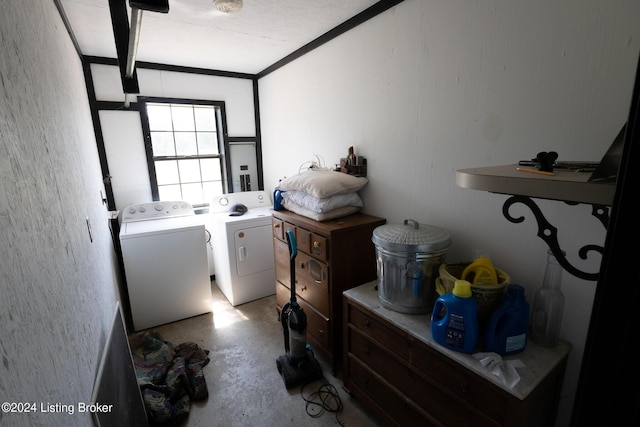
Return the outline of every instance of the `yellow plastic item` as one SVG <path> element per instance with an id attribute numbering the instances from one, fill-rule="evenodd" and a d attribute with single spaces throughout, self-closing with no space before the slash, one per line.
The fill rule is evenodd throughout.
<path id="1" fill-rule="evenodd" d="M 468 281 L 464 280 L 455 280 L 454 287 L 452 292 L 455 296 L 463 298 L 468 298 L 472 297 L 471 285 Z"/>
<path id="2" fill-rule="evenodd" d="M 490 260 L 485 256 L 480 256 L 464 269 L 462 273 L 461 278 L 468 281 L 473 284 L 493 285 L 498 284 L 498 279 L 496 270 Z"/>

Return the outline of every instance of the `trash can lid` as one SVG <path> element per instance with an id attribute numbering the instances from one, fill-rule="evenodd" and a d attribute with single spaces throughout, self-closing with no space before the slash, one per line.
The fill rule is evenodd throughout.
<path id="1" fill-rule="evenodd" d="M 372 239 L 374 244 L 385 249 L 410 252 L 425 252 L 429 253 L 446 251 L 452 243 L 448 232 L 438 227 L 424 224 L 420 224 L 416 221 L 411 219 L 405 219 L 403 224 L 385 224 L 374 229 Z"/>

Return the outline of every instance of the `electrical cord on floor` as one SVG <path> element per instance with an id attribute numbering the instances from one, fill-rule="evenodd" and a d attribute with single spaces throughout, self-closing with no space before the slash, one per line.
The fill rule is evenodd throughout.
<path id="1" fill-rule="evenodd" d="M 343 410 L 343 404 L 336 388 L 331 383 L 326 383 L 320 386 L 318 390 L 305 397 L 304 393 L 304 389 L 308 384 L 302 385 L 300 392 L 302 397 L 306 403 L 306 411 L 308 415 L 314 418 L 320 417 L 325 412 L 335 413 L 337 423 L 344 427 L 344 425 L 338 417 L 339 413 Z"/>

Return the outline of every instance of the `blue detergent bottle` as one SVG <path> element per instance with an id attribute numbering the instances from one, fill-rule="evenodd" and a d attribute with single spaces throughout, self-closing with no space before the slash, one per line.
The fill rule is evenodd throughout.
<path id="1" fill-rule="evenodd" d="M 523 286 L 515 284 L 510 284 L 500 306 L 492 312 L 487 323 L 483 339 L 483 351 L 496 353 L 505 356 L 522 352 L 525 348 L 527 343 L 528 324 L 529 314 L 529 305 L 525 298 L 525 290 Z"/>
<path id="2" fill-rule="evenodd" d="M 434 307 L 431 318 L 431 329 L 433 339 L 438 343 L 452 350 L 467 353 L 472 353 L 477 345 L 479 332 L 478 327 L 477 303 L 472 295 L 470 282 L 463 280 L 456 280 L 452 292 L 441 295 L 436 301 Z"/>

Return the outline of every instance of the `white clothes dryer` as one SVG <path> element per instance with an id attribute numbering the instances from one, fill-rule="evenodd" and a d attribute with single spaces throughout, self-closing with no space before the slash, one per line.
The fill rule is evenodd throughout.
<path id="1" fill-rule="evenodd" d="M 275 267 L 273 247 L 272 220 L 272 204 L 268 191 L 249 191 L 219 195 L 213 198 L 210 205 L 211 224 L 210 228 L 215 272 L 215 283 L 231 304 L 235 306 L 275 294 Z M 236 216 L 230 215 L 232 207 L 238 205 L 246 206 L 246 212 Z"/>
<path id="2" fill-rule="evenodd" d="M 205 223 L 195 215 L 192 205 L 182 201 L 165 202 L 164 201 L 131 205 L 123 211 L 120 235 L 120 240 L 133 324 L 136 331 L 210 312 L 212 299 L 206 243 Z"/>

